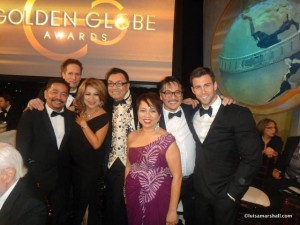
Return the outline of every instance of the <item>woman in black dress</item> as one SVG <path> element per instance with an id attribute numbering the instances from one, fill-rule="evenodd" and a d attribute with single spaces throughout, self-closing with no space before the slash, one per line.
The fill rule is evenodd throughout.
<path id="1" fill-rule="evenodd" d="M 99 183 L 103 178 L 103 169 L 104 151 L 101 149 L 109 127 L 109 116 L 103 107 L 107 99 L 107 91 L 104 83 L 100 80 L 93 78 L 88 78 L 80 86 L 76 97 L 74 103 L 75 108 L 78 115 L 71 130 L 70 151 L 72 162 L 73 194 L 74 194 L 73 215 L 73 220 L 72 225 L 80 225 L 84 219 L 85 214 L 87 211 L 87 225 L 101 225 L 103 216 L 101 212 L 101 208 L 99 196 Z"/>

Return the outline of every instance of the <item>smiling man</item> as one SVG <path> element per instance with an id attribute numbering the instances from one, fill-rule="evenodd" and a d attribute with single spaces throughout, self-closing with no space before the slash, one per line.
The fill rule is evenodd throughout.
<path id="1" fill-rule="evenodd" d="M 67 107 L 71 106 L 73 102 L 73 99 L 76 97 L 77 89 L 80 83 L 83 68 L 82 64 L 79 60 L 70 58 L 64 61 L 61 65 L 61 75 L 64 80 L 68 83 L 69 87 L 70 87 L 69 92 L 67 97 L 66 106 Z M 44 95 L 44 87 L 40 92 L 37 98 L 33 99 L 29 101 L 28 106 L 31 109 L 37 109 L 41 111 L 44 109 L 44 104 L 45 100 Z"/>
<path id="2" fill-rule="evenodd" d="M 213 72 L 209 68 L 199 67 L 192 71 L 190 78 L 190 82 L 192 91 L 200 102 L 201 106 L 193 111 L 189 121 L 192 133 L 196 142 L 196 160 L 193 180 L 196 194 L 196 224 L 215 225 L 225 225 L 236 224 L 236 219 L 240 200 L 244 195 L 261 164 L 261 154 L 259 138 L 257 134 L 255 122 L 249 109 L 234 104 L 224 107 L 221 103 L 221 99 L 217 94 L 217 83 Z"/>
<path id="3" fill-rule="evenodd" d="M 127 225 L 127 216 L 123 191 L 125 168 L 127 157 L 127 136 L 129 132 L 135 130 L 137 117 L 136 112 L 135 96 L 131 93 L 128 73 L 120 68 L 111 68 L 106 75 L 106 79 L 108 91 L 110 98 L 108 103 L 107 112 L 112 114 L 111 121 L 111 125 L 108 132 L 105 143 L 106 153 L 106 168 L 107 172 L 106 176 L 107 188 L 106 196 L 108 200 L 107 203 L 106 224 L 110 224 Z"/>
<path id="4" fill-rule="evenodd" d="M 43 111 L 33 110 L 24 112 L 20 120 L 17 130 L 17 148 L 20 152 L 29 171 L 28 176 L 31 181 L 33 186 L 37 185 L 48 201 L 52 210 L 52 224 L 59 225 L 65 224 L 68 216 L 68 206 L 69 188 L 70 168 L 67 145 L 67 141 L 70 133 L 70 126 L 74 119 L 74 113 L 66 109 L 65 106 L 69 93 L 69 86 L 67 82 L 61 78 L 55 78 L 48 81 L 44 95 L 46 102 Z"/>

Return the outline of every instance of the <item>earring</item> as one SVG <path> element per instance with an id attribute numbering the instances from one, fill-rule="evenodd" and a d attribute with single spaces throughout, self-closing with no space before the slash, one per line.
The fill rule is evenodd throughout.
<path id="1" fill-rule="evenodd" d="M 137 131 L 141 130 L 140 129 L 140 123 L 138 121 L 137 127 Z"/>
<path id="2" fill-rule="evenodd" d="M 99 106 L 100 108 L 104 105 L 103 101 L 100 101 Z"/>
<path id="3" fill-rule="evenodd" d="M 155 129 L 155 132 L 158 132 L 160 127 L 159 128 L 159 123 L 157 123 L 157 125 Z"/>

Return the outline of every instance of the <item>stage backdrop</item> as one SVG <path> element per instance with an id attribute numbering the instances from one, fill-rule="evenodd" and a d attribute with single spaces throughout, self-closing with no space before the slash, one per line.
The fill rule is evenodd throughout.
<path id="1" fill-rule="evenodd" d="M 224 94 L 230 96 L 235 99 L 241 104 L 249 107 L 258 119 L 265 116 L 276 117 L 279 121 L 278 113 L 285 114 L 285 124 L 281 124 L 286 129 L 290 129 L 290 124 L 292 116 L 291 111 L 300 106 L 300 31 L 299 27 L 300 19 L 300 0 L 229 0 L 225 1 L 216 0 L 212 1 L 205 1 L 204 14 L 204 41 L 205 54 L 204 52 L 205 65 L 212 67 L 216 74 L 219 84 L 220 91 Z M 293 123 L 299 124 L 299 119 Z"/>
<path id="2" fill-rule="evenodd" d="M 163 77 L 171 74 L 172 66 L 173 33 L 175 0 L 117 0 L 82 0 L 78 1 L 70 0 L 0 0 L 0 74 L 11 75 L 59 76 L 59 66 L 63 60 L 70 57 L 79 59 L 84 65 L 83 77 L 91 77 L 104 78 L 105 72 L 111 67 L 121 67 L 128 71 L 132 81 L 158 81 Z"/>

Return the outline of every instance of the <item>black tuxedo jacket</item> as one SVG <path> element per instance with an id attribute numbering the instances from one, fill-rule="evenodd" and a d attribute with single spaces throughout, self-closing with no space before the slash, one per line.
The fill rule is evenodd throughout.
<path id="1" fill-rule="evenodd" d="M 288 137 L 286 142 L 284 150 L 282 153 L 283 154 L 279 156 L 277 163 L 275 167 L 282 172 L 282 176 L 283 176 L 285 172 L 287 167 L 288 167 L 293 155 L 296 148 L 300 141 L 300 136 L 290 136 L 292 137 Z"/>
<path id="2" fill-rule="evenodd" d="M 6 118 L 2 112 L 0 117 L 1 117 L 0 121 L 1 121 L 3 120 L 7 122 L 7 127 L 6 129 L 7 131 L 16 129 L 20 118 L 22 113 L 21 109 L 15 105 L 13 104 L 12 104 L 7 113 Z"/>
<path id="3" fill-rule="evenodd" d="M 192 106 L 184 104 L 181 104 L 181 107 L 183 112 L 182 116 L 184 116 L 185 117 L 187 122 L 190 120 L 190 118 L 189 120 L 191 114 L 193 110 Z M 162 128 L 166 130 L 166 125 L 165 123 L 163 111 L 162 110 L 162 114 L 160 118 L 159 125 Z M 191 130 L 191 123 L 188 123 L 188 125 L 190 128 Z"/>
<path id="4" fill-rule="evenodd" d="M 17 130 L 16 145 L 22 156 L 26 165 L 29 170 L 29 174 L 33 176 L 36 182 L 40 183 L 42 189 L 47 191 L 54 190 L 57 184 L 66 182 L 70 172 L 70 160 L 68 148 L 68 142 L 71 124 L 74 120 L 75 114 L 65 108 L 65 115 L 64 119 L 65 125 L 65 134 L 59 149 L 58 149 L 54 130 L 47 112 L 46 108 L 42 111 L 35 110 L 29 111 L 25 111 L 22 115 Z"/>
<path id="5" fill-rule="evenodd" d="M 16 185 L 6 200 L 0 212 L 0 224 L 3 225 L 46 225 L 47 215 L 47 208 L 45 202 L 43 202 L 37 192 L 29 187 L 22 178 L 21 178 Z"/>
<path id="6" fill-rule="evenodd" d="M 241 199 L 244 194 L 247 190 L 254 176 L 261 165 L 261 152 L 259 138 L 256 129 L 255 122 L 251 113 L 247 108 L 232 104 L 234 105 L 225 106 L 221 105 L 206 137 L 203 143 L 199 140 L 193 125 L 191 125 L 191 130 L 194 136 L 196 143 L 196 163 L 194 173 L 194 182 L 195 190 L 204 197 L 210 199 L 219 198 L 228 198 L 227 193 L 228 193 L 237 200 Z M 192 113 L 190 122 L 191 124 L 194 114 L 199 112 L 198 108 Z"/>

